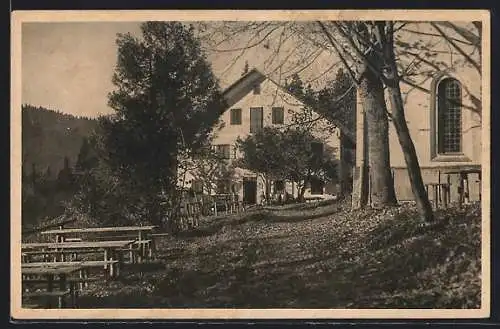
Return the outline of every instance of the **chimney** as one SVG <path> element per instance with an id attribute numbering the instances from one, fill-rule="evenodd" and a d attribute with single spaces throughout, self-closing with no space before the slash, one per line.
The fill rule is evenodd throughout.
<path id="1" fill-rule="evenodd" d="M 247 74 L 249 70 L 249 66 L 248 61 L 245 61 L 245 65 L 243 70 L 242 75 L 243 76 Z"/>

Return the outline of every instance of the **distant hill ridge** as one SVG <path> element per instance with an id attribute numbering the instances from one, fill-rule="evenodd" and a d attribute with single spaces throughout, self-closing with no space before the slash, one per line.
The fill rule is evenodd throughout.
<path id="1" fill-rule="evenodd" d="M 83 139 L 90 136 L 97 125 L 97 120 L 84 117 L 78 117 L 42 107 L 25 104 L 22 107 L 22 155 L 23 169 L 30 174 L 34 163 L 38 172 L 46 172 L 49 166 L 51 174 L 55 176 L 64 165 L 64 158 L 68 157 L 71 166 L 73 167 L 76 161 Z"/>

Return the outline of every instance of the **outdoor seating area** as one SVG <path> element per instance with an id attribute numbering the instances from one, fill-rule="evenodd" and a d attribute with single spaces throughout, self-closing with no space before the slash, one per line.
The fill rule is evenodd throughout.
<path id="1" fill-rule="evenodd" d="M 212 195 L 196 195 L 180 203 L 179 212 L 178 214 L 180 229 L 187 229 L 199 226 L 200 220 L 203 217 L 232 214 L 241 212 L 245 210 L 244 204 L 237 194 L 216 194 Z M 173 217 L 173 214 L 167 212 L 165 218 L 169 218 Z"/>
<path id="2" fill-rule="evenodd" d="M 59 308 L 69 307 L 78 308 L 78 294 L 87 287 L 90 282 L 113 280 L 119 277 L 124 264 L 140 264 L 154 258 L 154 241 L 153 232 L 156 226 L 128 226 L 126 227 L 58 228 L 41 232 L 42 235 L 53 237 L 54 242 L 22 243 L 21 247 L 22 265 L 21 263 L 23 299 L 23 306 L 35 308 L 39 307 L 50 308 L 55 306 Z M 34 300 L 42 300 L 42 304 L 32 303 Z"/>
<path id="3" fill-rule="evenodd" d="M 237 194 L 216 194 L 212 196 L 209 204 L 211 205 L 211 212 L 216 216 L 223 213 L 226 214 L 238 213 L 244 211 L 244 207 L 243 202 L 239 199 Z"/>
<path id="4" fill-rule="evenodd" d="M 425 184 L 426 192 L 435 209 L 442 208 L 447 208 L 453 201 L 457 201 L 459 206 L 470 203 L 471 199 L 471 184 L 478 184 L 477 188 L 479 200 L 481 200 L 481 169 L 471 168 L 469 169 L 440 171 L 438 177 L 438 182 L 428 183 Z M 451 184 L 451 176 L 458 176 L 458 182 Z M 477 175 L 478 179 L 474 181 L 471 177 L 473 175 Z M 456 195 L 456 197 L 452 199 L 452 194 Z"/>

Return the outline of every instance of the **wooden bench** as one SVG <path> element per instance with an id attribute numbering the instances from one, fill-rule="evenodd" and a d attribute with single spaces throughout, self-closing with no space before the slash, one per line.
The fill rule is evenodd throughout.
<path id="1" fill-rule="evenodd" d="M 110 270 L 105 272 L 106 276 L 109 272 L 109 277 L 113 278 L 119 275 L 120 268 L 119 265 L 120 264 L 119 260 L 99 260 L 95 261 L 80 261 L 72 262 L 74 261 L 66 262 L 42 262 L 26 263 L 22 266 L 28 267 L 49 266 L 47 267 L 54 266 L 69 266 L 78 264 L 80 266 L 84 269 L 92 268 L 96 268 L 103 267 L 106 271 L 109 265 Z M 86 273 L 86 271 L 83 272 Z"/>
<path id="2" fill-rule="evenodd" d="M 36 309 L 43 308 L 43 306 L 39 304 L 31 303 L 23 303 L 22 306 L 22 308 Z"/>
<path id="3" fill-rule="evenodd" d="M 42 259 L 43 261 L 47 262 L 63 260 L 65 255 L 73 255 L 72 259 L 76 259 L 76 254 L 91 254 L 98 253 L 101 251 L 95 250 L 84 249 L 80 250 L 42 250 L 28 251 L 22 252 L 22 262 L 27 263 L 31 262 L 31 256 L 43 256 Z"/>
<path id="4" fill-rule="evenodd" d="M 23 294 L 22 294 L 24 298 L 41 298 L 39 297 L 48 298 L 57 298 L 58 302 L 58 308 L 63 308 L 65 305 L 65 297 L 74 295 L 70 288 L 66 290 L 60 291 L 57 290 L 53 291 L 33 291 L 23 292 Z M 75 306 L 75 302 L 73 299 L 73 307 Z M 50 301 L 47 306 L 50 307 Z"/>
<path id="5" fill-rule="evenodd" d="M 57 263 L 54 263 L 50 266 L 37 266 L 32 264 L 31 266 L 21 266 L 22 275 L 21 276 L 23 285 L 29 284 L 29 280 L 39 278 L 43 278 L 47 285 L 45 291 L 29 291 L 23 292 L 22 297 L 25 298 L 32 298 L 41 297 L 48 298 L 48 304 L 50 308 L 50 304 L 51 298 L 57 298 L 59 303 L 58 304 L 60 308 L 64 306 L 64 297 L 71 295 L 74 306 L 76 303 L 76 296 L 74 286 L 72 283 L 67 290 L 67 279 L 73 274 L 80 272 L 83 268 L 80 264 L 76 263 L 69 265 L 61 265 Z M 58 290 L 53 290 L 54 286 L 58 287 Z"/>
<path id="6" fill-rule="evenodd" d="M 95 282 L 102 282 L 102 277 L 89 277 L 85 274 L 82 273 L 82 277 L 67 278 L 66 283 L 70 284 L 70 290 L 72 290 L 76 293 L 79 291 L 81 291 L 88 286 L 88 283 Z M 23 280 L 22 284 L 30 289 L 35 287 L 39 287 L 46 284 L 48 280 L 44 279 L 35 278 L 37 279 L 28 278 Z"/>
<path id="7" fill-rule="evenodd" d="M 442 204 L 446 208 L 451 202 L 450 192 L 450 188 L 451 184 L 447 183 L 425 183 L 426 192 L 429 198 L 429 190 L 431 190 L 433 196 L 432 198 L 435 209 L 438 209 Z"/>
<path id="8" fill-rule="evenodd" d="M 80 238 L 68 238 L 64 241 L 71 242 L 80 242 L 83 240 Z"/>
<path id="9" fill-rule="evenodd" d="M 48 235 L 55 235 L 55 239 L 56 243 L 67 241 L 70 239 L 81 239 L 82 236 L 85 236 L 88 244 L 94 242 L 105 243 L 115 241 L 131 241 L 135 240 L 141 243 L 140 247 L 150 249 L 153 244 L 151 235 L 156 226 L 147 225 L 149 226 L 135 226 L 113 227 L 74 228 L 70 229 L 52 230 L 41 232 L 41 234 Z M 39 247 L 43 247 L 40 245 L 32 244 L 29 248 Z M 153 252 L 152 250 L 148 250 L 148 254 Z M 143 240 L 147 242 L 142 243 Z"/>
<path id="10" fill-rule="evenodd" d="M 129 254 L 129 259 L 130 263 L 142 262 L 143 259 L 146 258 L 150 259 L 152 256 L 153 247 L 152 246 L 152 240 L 142 240 L 140 241 L 136 241 L 131 245 L 127 248 L 122 248 L 118 250 Z"/>

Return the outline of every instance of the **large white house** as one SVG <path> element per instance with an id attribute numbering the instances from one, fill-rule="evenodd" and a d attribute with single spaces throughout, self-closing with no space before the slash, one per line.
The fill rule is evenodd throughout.
<path id="1" fill-rule="evenodd" d="M 410 76 L 404 78 L 409 81 L 401 83 L 406 119 L 419 161 L 424 183 L 451 183 L 451 200 L 457 200 L 461 188 L 465 191 L 470 201 L 480 200 L 482 147 L 481 132 L 481 73 L 476 64 L 481 64 L 480 51 L 472 45 L 465 45 L 465 40 L 452 29 L 440 28 L 456 40 L 463 40 L 459 44 L 471 58 L 466 58 L 427 23 L 420 23 L 415 29 L 420 28 L 419 34 L 414 34 L 421 44 L 432 44 L 432 48 L 425 51 L 411 48 L 402 52 L 401 58 L 405 59 Z M 413 200 L 413 195 L 402 150 L 394 126 L 390 122 L 389 139 L 390 159 L 394 180 L 396 196 L 399 201 Z M 356 164 L 354 175 L 354 199 L 359 198 L 361 169 L 365 161 L 365 142 L 364 109 L 358 98 L 357 111 Z M 461 28 L 476 31 L 472 23 L 455 23 Z M 465 183 L 461 178 L 460 172 L 467 173 Z M 413 35 L 406 34 L 404 41 L 409 40 Z M 429 192 L 429 196 L 432 201 L 435 195 Z"/>
<path id="2" fill-rule="evenodd" d="M 293 115 L 305 110 L 304 105 L 289 93 L 256 69 L 252 69 L 231 85 L 223 92 L 228 106 L 219 119 L 223 124 L 222 128 L 216 132 L 213 146 L 226 158 L 228 163 L 242 156 L 235 146 L 238 137 L 243 138 L 266 126 L 282 127 L 291 124 Z M 260 203 L 264 195 L 265 183 L 259 174 L 240 168 L 236 168 L 234 176 L 229 184 L 220 184 L 216 190 L 208 193 L 236 193 L 243 202 L 250 204 Z M 317 146 L 322 154 L 331 156 L 340 161 L 340 148 L 339 131 L 326 129 L 326 125 L 332 125 L 324 119 L 316 121 L 311 133 L 323 143 Z M 314 180 L 306 187 L 305 198 L 314 195 L 330 198 L 337 194 L 339 182 L 323 182 L 319 180 Z M 299 192 L 295 183 L 283 181 L 274 181 L 271 185 L 271 192 L 284 191 L 296 198 Z M 183 187 L 191 187 L 197 192 L 202 192 L 200 181 L 188 172 Z"/>

